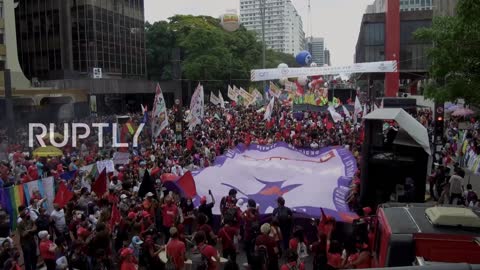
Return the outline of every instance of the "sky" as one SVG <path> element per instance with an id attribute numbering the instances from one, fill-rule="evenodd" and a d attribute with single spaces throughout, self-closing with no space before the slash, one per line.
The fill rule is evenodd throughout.
<path id="1" fill-rule="evenodd" d="M 315 37 L 325 37 L 326 47 L 330 50 L 331 56 L 331 64 L 336 66 L 352 64 L 361 21 L 364 12 L 368 4 L 374 3 L 374 0 L 311 0 L 311 15 L 312 35 Z M 208 15 L 214 17 L 219 17 L 228 9 L 237 9 L 239 12 L 239 4 L 240 0 L 145 0 L 145 16 L 147 21 L 152 22 L 166 19 L 176 14 Z M 308 7 L 308 0 L 292 0 L 293 3 L 303 20 L 304 30 L 307 36 L 310 36 L 309 30 Z"/>

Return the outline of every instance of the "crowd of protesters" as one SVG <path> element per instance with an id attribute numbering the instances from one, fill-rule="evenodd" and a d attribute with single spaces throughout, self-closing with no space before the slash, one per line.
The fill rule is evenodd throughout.
<path id="1" fill-rule="evenodd" d="M 65 206 L 55 205 L 53 212 L 47 213 L 41 195 L 36 193 L 27 205 L 19 207 L 19 218 L 16 232 L 11 232 L 9 214 L 0 208 L 0 269 L 15 269 L 22 263 L 26 270 L 37 269 L 37 264 L 43 263 L 47 269 L 157 269 L 238 269 L 245 264 L 251 269 L 344 269 L 370 267 L 372 242 L 366 221 L 347 237 L 337 230 L 335 218 L 323 215 L 315 224 L 313 235 L 297 222 L 283 197 L 277 199 L 278 206 L 267 220 L 259 214 L 256 201 L 249 199 L 246 211 L 237 206 L 236 191 L 232 189 L 220 202 L 216 202 L 212 193 L 202 194 L 199 204 L 163 187 L 160 175 L 173 174 L 180 177 L 187 171 L 211 166 L 216 157 L 240 143 L 266 145 L 281 141 L 303 148 L 318 148 L 335 145 L 349 148 L 359 163 L 363 133 L 361 125 L 344 115 L 345 121 L 334 123 L 327 112 L 312 112 L 292 113 L 291 108 L 276 105 L 270 121 L 263 121 L 263 113 L 254 108 L 237 107 L 224 109 L 206 105 L 204 122 L 192 130 L 187 129 L 179 135 L 175 131 L 174 117 L 176 108 L 169 112 L 171 118 L 170 125 L 153 142 L 149 126 L 140 135 L 138 147 L 126 150 L 130 153 L 129 163 L 115 167 L 115 172 L 108 175 L 109 180 L 108 191 L 100 197 L 90 189 L 96 178 L 81 172 L 80 168 L 98 161 L 112 158 L 115 151 L 111 136 L 107 131 L 104 135 L 104 147 L 99 147 L 95 128 L 91 137 L 79 141 L 76 148 L 69 145 L 63 148 L 63 157 L 32 157 L 31 150 L 21 143 L 0 145 L 8 154 L 5 162 L 0 165 L 0 184 L 5 187 L 53 175 L 57 186 L 63 181 L 75 194 Z M 366 217 L 371 210 L 359 207 L 357 199 L 360 182 L 357 171 L 348 200 L 350 207 Z M 155 190 L 139 195 L 139 187 L 146 175 L 154 180 Z M 116 122 L 115 116 L 81 119 L 83 123 Z M 418 118 L 427 127 L 431 121 L 431 113 L 419 112 Z M 78 171 L 73 179 L 66 181 L 59 176 L 70 171 Z M 132 123 L 140 123 L 143 115 L 130 115 Z M 220 218 L 214 217 L 211 210 L 218 206 L 222 214 Z M 18 131 L 18 138 L 28 140 L 25 130 Z M 62 125 L 57 125 L 57 132 L 63 134 Z M 392 123 L 384 129 L 394 128 L 396 123 Z"/>

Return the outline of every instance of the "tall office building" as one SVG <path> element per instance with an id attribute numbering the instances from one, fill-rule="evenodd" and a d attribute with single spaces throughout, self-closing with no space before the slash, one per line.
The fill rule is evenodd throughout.
<path id="1" fill-rule="evenodd" d="M 102 77 L 111 78 L 144 78 L 146 73 L 145 54 L 144 21 L 144 0 L 98 0 L 94 1 L 78 0 L 18 0 L 18 6 L 15 10 L 18 46 L 20 62 L 23 69 L 28 78 L 37 78 L 41 80 L 66 79 L 92 76 L 94 68 L 102 68 Z"/>
<path id="2" fill-rule="evenodd" d="M 11 83 L 13 88 L 21 89 L 30 87 L 30 82 L 25 77 L 19 64 L 17 51 L 15 22 L 14 9 L 14 0 L 0 0 L 0 88 L 4 88 L 4 70 L 9 68 L 11 75 Z"/>
<path id="3" fill-rule="evenodd" d="M 18 5 L 15 10 L 19 60 L 24 73 L 34 86 L 49 87 L 56 89 L 79 89 L 86 90 L 95 105 L 97 113 L 136 111 L 141 104 L 147 104 L 154 96 L 156 82 L 146 80 L 146 59 L 144 22 L 144 0 L 18 0 Z M 182 99 L 181 81 L 160 82 L 165 98 L 169 104 L 173 104 L 174 99 Z"/>
<path id="4" fill-rule="evenodd" d="M 432 10 L 434 6 L 434 5 L 433 1 L 437 1 L 438 0 L 400 0 L 400 11 L 413 11 L 428 10 Z M 387 0 L 375 0 L 373 4 L 367 6 L 367 8 L 365 13 L 369 14 L 376 13 L 384 13 L 385 11 L 385 5 Z"/>
<path id="5" fill-rule="evenodd" d="M 312 61 L 316 63 L 318 66 L 322 66 L 326 63 L 325 58 L 325 52 L 324 54 L 325 49 L 325 45 L 324 38 L 320 37 L 311 37 L 309 38 L 308 39 L 307 46 L 308 50 L 312 56 Z"/>
<path id="6" fill-rule="evenodd" d="M 305 36 L 302 19 L 290 0 L 266 0 L 265 23 L 265 41 L 268 48 L 285 53 L 295 55 L 305 48 Z M 262 21 L 260 0 L 240 0 L 240 18 L 242 23 L 246 29 L 256 32 L 260 41 L 262 38 Z"/>
<path id="7" fill-rule="evenodd" d="M 330 51 L 327 49 L 324 50 L 324 55 L 325 63 L 326 65 L 331 66 L 331 58 Z"/>

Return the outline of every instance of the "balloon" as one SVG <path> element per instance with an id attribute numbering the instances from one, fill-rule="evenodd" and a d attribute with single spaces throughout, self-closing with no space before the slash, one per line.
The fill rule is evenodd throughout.
<path id="1" fill-rule="evenodd" d="M 222 15 L 220 19 L 221 21 L 221 25 L 225 31 L 232 32 L 237 31 L 240 25 L 240 20 L 238 15 L 236 12 L 236 10 L 230 10 L 232 11 L 227 11 L 226 13 Z"/>
<path id="2" fill-rule="evenodd" d="M 310 67 L 317 67 L 318 66 L 317 63 L 313 62 L 310 64 Z"/>
<path id="3" fill-rule="evenodd" d="M 288 65 L 284 63 L 282 63 L 278 65 L 278 69 L 281 69 L 288 68 Z"/>
<path id="4" fill-rule="evenodd" d="M 306 85 L 308 81 L 308 78 L 304 76 L 300 77 L 297 79 L 297 82 L 301 85 Z"/>
<path id="5" fill-rule="evenodd" d="M 328 87 L 329 86 L 328 82 L 325 82 L 324 85 L 324 87 Z"/>
<path id="6" fill-rule="evenodd" d="M 311 61 L 312 61 L 312 57 L 310 53 L 311 52 L 306 51 L 302 51 L 296 55 L 296 60 L 298 64 L 302 66 L 306 66 L 310 65 Z"/>
<path id="7" fill-rule="evenodd" d="M 281 78 L 279 81 L 279 82 L 283 87 L 285 85 L 288 80 L 288 78 Z"/>
<path id="8" fill-rule="evenodd" d="M 308 83 L 308 86 L 310 89 L 314 88 L 313 82 L 309 82 L 311 83 Z"/>

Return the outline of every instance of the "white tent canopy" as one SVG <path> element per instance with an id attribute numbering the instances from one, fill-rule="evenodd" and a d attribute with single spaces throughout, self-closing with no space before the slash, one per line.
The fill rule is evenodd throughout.
<path id="1" fill-rule="evenodd" d="M 428 132 L 426 128 L 422 125 L 412 116 L 402 109 L 398 108 L 387 108 L 383 109 L 378 109 L 366 115 L 363 119 L 372 120 L 393 120 L 397 122 L 400 127 L 407 132 L 409 136 L 413 139 L 424 149 L 427 154 L 431 155 L 431 150 L 428 136 Z"/>

